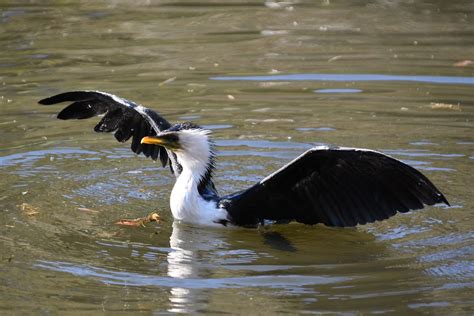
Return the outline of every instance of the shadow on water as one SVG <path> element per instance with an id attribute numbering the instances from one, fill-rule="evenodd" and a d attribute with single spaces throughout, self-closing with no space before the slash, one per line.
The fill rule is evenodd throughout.
<path id="1" fill-rule="evenodd" d="M 277 250 L 292 252 L 296 252 L 298 249 L 294 246 L 290 240 L 280 233 L 271 231 L 266 231 L 261 234 L 264 239 L 264 243 Z"/>

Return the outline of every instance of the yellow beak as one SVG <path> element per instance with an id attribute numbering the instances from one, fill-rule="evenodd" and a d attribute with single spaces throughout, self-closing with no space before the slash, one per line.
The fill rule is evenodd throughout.
<path id="1" fill-rule="evenodd" d="M 171 150 L 181 149 L 180 148 L 179 138 L 177 134 L 173 132 L 167 132 L 169 133 L 165 133 L 155 136 L 147 136 L 142 138 L 141 140 L 141 144 L 159 145 Z"/>
<path id="2" fill-rule="evenodd" d="M 146 136 L 141 139 L 141 144 L 145 144 L 158 145 L 164 146 L 166 142 L 161 138 L 153 136 Z"/>

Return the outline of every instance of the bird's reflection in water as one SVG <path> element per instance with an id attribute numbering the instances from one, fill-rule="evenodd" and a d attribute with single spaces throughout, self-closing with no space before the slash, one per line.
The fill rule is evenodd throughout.
<path id="1" fill-rule="evenodd" d="M 179 287 L 171 287 L 169 299 L 171 304 L 169 312 L 192 313 L 204 309 L 207 305 L 207 300 L 209 289 L 203 289 L 202 285 L 196 284 L 200 279 L 211 277 L 212 269 L 208 264 L 203 263 L 203 258 L 210 252 L 218 251 L 228 247 L 227 243 L 223 239 L 222 230 L 214 229 L 209 229 L 205 227 L 193 227 L 187 226 L 178 222 L 173 222 L 173 230 L 170 239 L 170 248 L 173 250 L 167 255 L 168 267 L 167 275 L 172 278 L 189 280 L 189 284 L 187 288 Z"/>
<path id="2" fill-rule="evenodd" d="M 211 298 L 217 294 L 214 289 L 243 288 L 251 287 L 255 288 L 267 286 L 289 290 L 302 289 L 308 290 L 312 286 L 323 286 L 328 283 L 341 284 L 350 281 L 352 278 L 342 277 L 341 271 L 328 274 L 328 264 L 345 258 L 352 263 L 355 259 L 353 255 L 354 243 L 359 245 L 357 251 L 359 261 L 384 252 L 384 247 L 377 246 L 372 234 L 347 229 L 343 231 L 319 227 L 310 227 L 299 225 L 290 227 L 272 226 L 256 230 L 239 228 L 223 229 L 195 226 L 174 222 L 170 239 L 170 247 L 172 251 L 167 254 L 167 276 L 175 280 L 169 291 L 170 306 L 167 312 L 192 313 L 205 310 L 212 304 Z M 293 268 L 314 269 L 311 275 L 304 276 L 294 275 Z M 331 250 L 325 255 L 329 243 Z M 287 257 L 289 253 L 299 255 Z M 317 268 L 320 263 L 322 268 Z"/>

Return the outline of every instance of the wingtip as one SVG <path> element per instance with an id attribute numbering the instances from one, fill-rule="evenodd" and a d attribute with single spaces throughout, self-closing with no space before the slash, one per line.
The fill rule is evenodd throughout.
<path id="1" fill-rule="evenodd" d="M 75 91 L 69 91 L 61 93 L 39 100 L 38 103 L 42 105 L 49 105 L 70 101 L 78 101 L 89 98 L 95 94 L 99 93 L 104 94 L 104 93 L 94 91 L 82 90 L 79 90 Z"/>
<path id="2" fill-rule="evenodd" d="M 63 93 L 55 95 L 39 100 L 38 103 L 42 105 L 51 105 L 59 103 L 70 100 L 64 99 L 64 96 L 68 94 L 67 92 L 65 93 Z"/>
<path id="3" fill-rule="evenodd" d="M 432 203 L 426 204 L 428 205 L 443 204 L 449 207 L 451 206 L 451 205 L 445 196 L 440 192 L 439 192 L 435 195 L 438 197 L 431 202 Z"/>
<path id="4" fill-rule="evenodd" d="M 451 206 L 451 205 L 444 195 L 441 195 L 441 202 L 442 202 L 449 207 Z"/>
<path id="5" fill-rule="evenodd" d="M 56 118 L 62 120 L 67 120 L 71 117 L 68 117 L 66 114 L 65 116 L 64 110 L 62 111 L 61 112 L 57 114 Z"/>
<path id="6" fill-rule="evenodd" d="M 45 98 L 40 100 L 39 99 L 38 104 L 44 105 L 48 105 L 53 104 L 49 102 L 49 99 L 51 98 Z"/>

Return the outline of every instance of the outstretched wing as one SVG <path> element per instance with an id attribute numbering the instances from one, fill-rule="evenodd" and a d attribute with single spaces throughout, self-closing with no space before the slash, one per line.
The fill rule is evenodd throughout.
<path id="1" fill-rule="evenodd" d="M 141 144 L 141 139 L 145 136 L 152 136 L 163 130 L 172 127 L 170 123 L 155 112 L 149 109 L 135 103 L 107 93 L 98 91 L 72 91 L 59 94 L 39 101 L 40 104 L 49 105 L 68 101 L 73 103 L 62 110 L 57 117 L 64 120 L 73 119 L 85 119 L 104 114 L 101 120 L 93 129 L 97 132 L 115 132 L 114 135 L 119 142 L 125 142 L 132 137 L 131 150 L 137 154 L 142 154 L 155 160 L 159 159 L 164 167 L 171 159 L 172 169 L 175 174 L 180 168 L 177 163 L 174 154 L 166 150 L 164 147 L 155 145 Z"/>
<path id="2" fill-rule="evenodd" d="M 309 150 L 276 172 L 245 191 L 223 198 L 220 203 L 229 211 L 230 222 L 239 225 L 249 226 L 257 225 L 265 220 L 273 220 L 281 222 L 296 221 L 307 224 L 322 223 L 329 226 L 353 226 L 388 218 L 399 212 L 406 212 L 438 203 L 449 204 L 445 197 L 425 176 L 415 169 L 395 159 L 375 151 L 350 148 L 336 148 L 319 147 Z"/>

